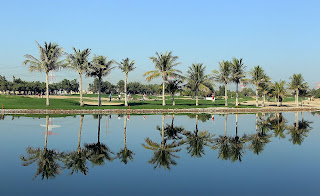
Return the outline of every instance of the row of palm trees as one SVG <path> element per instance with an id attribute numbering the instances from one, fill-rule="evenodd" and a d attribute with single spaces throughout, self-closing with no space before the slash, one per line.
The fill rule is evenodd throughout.
<path id="1" fill-rule="evenodd" d="M 162 138 L 160 143 L 155 142 L 148 138 L 145 139 L 145 144 L 141 144 L 144 148 L 153 151 L 153 155 L 149 162 L 154 165 L 154 168 L 161 167 L 165 169 L 171 169 L 171 166 L 177 165 L 176 159 L 180 157 L 175 154 L 181 150 L 181 146 L 186 145 L 186 149 L 191 157 L 202 157 L 205 153 L 205 146 L 214 149 L 218 149 L 218 158 L 224 160 L 241 161 L 246 148 L 258 155 L 262 152 L 272 136 L 268 131 L 273 130 L 273 136 L 284 139 L 286 129 L 291 136 L 289 140 L 294 144 L 301 145 L 303 141 L 310 129 L 310 122 L 303 119 L 299 122 L 298 111 L 295 116 L 295 123 L 291 126 L 286 124 L 287 122 L 281 113 L 271 114 L 266 119 L 266 114 L 256 115 L 256 134 L 238 136 L 238 113 L 236 116 L 236 123 L 235 136 L 227 136 L 227 123 L 228 115 L 225 115 L 225 131 L 224 135 L 220 135 L 216 138 L 207 131 L 199 131 L 198 126 L 199 119 L 204 122 L 212 117 L 210 114 L 190 114 L 189 117 L 196 119 L 195 131 L 187 131 L 181 126 L 174 126 L 175 115 L 172 115 L 172 119 L 171 124 L 164 124 L 165 116 L 162 114 L 162 125 L 155 128 L 159 131 Z M 103 165 L 107 162 L 118 159 L 125 164 L 133 160 L 134 152 L 127 148 L 127 115 L 124 116 L 124 147 L 115 155 L 107 145 L 100 142 L 100 127 L 101 115 L 97 115 L 98 123 L 98 138 L 96 143 L 84 144 L 84 148 L 81 148 L 81 135 L 84 116 L 80 115 L 80 122 L 77 149 L 74 151 L 63 153 L 53 150 L 47 148 L 49 116 L 46 117 L 46 128 L 44 149 L 27 147 L 27 156 L 21 156 L 22 166 L 28 166 L 37 161 L 37 169 L 34 178 L 41 175 L 42 179 L 47 178 L 53 178 L 61 173 L 64 168 L 70 170 L 70 174 L 79 173 L 86 175 L 89 170 L 87 165 L 87 161 L 91 162 L 93 166 Z M 60 166 L 59 162 L 63 162 L 64 166 Z"/>
<path id="2" fill-rule="evenodd" d="M 209 91 L 209 88 L 213 86 L 214 81 L 225 84 L 225 106 L 228 106 L 228 98 L 227 94 L 228 84 L 232 82 L 236 84 L 236 106 L 239 106 L 238 93 L 239 84 L 242 83 L 246 84 L 250 83 L 256 86 L 256 106 L 259 106 L 258 100 L 259 90 L 262 95 L 262 106 L 265 106 L 265 98 L 267 94 L 275 97 L 279 105 L 286 93 L 285 82 L 283 81 L 272 83 L 260 65 L 256 66 L 248 73 L 245 72 L 246 67 L 243 62 L 242 58 L 238 59 L 234 58 L 230 61 L 223 61 L 219 62 L 219 70 L 213 70 L 211 74 L 205 74 L 206 67 L 201 63 L 195 63 L 190 66 L 185 76 L 175 67 L 180 64 L 178 56 L 174 56 L 171 52 L 160 53 L 156 52 L 156 56 L 150 58 L 155 66 L 155 70 L 149 71 L 143 74 L 147 81 L 162 77 L 162 106 L 166 105 L 165 100 L 165 91 L 167 82 L 173 101 L 173 105 L 175 105 L 174 94 L 181 84 L 187 80 L 186 86 L 195 92 L 196 100 L 196 104 L 198 107 L 198 97 L 199 91 Z M 22 64 L 29 65 L 29 71 L 44 71 L 46 74 L 46 94 L 47 98 L 46 103 L 49 107 L 49 83 L 48 79 L 50 71 L 53 71 L 62 67 L 71 69 L 77 71 L 79 75 L 80 107 L 84 105 L 82 91 L 82 75 L 85 74 L 90 77 L 95 77 L 99 80 L 98 106 L 101 106 L 101 84 L 103 77 L 107 76 L 115 68 L 112 64 L 117 64 L 119 69 L 125 73 L 124 89 L 125 93 L 125 106 L 128 106 L 127 93 L 127 84 L 128 74 L 135 69 L 135 61 L 128 58 L 124 59 L 120 62 L 108 59 L 107 57 L 99 55 L 99 56 L 94 55 L 92 61 L 89 60 L 91 49 L 78 50 L 73 47 L 73 54 L 67 54 L 66 60 L 59 60 L 65 54 L 61 47 L 54 43 L 45 43 L 43 47 L 37 42 L 40 54 L 39 59 L 29 54 L 25 55 L 26 59 Z M 304 80 L 301 74 L 295 74 L 290 78 L 289 89 L 295 90 L 295 98 L 296 104 L 298 107 L 298 101 L 299 93 L 309 87 Z M 245 77 L 249 74 L 249 78 Z"/>

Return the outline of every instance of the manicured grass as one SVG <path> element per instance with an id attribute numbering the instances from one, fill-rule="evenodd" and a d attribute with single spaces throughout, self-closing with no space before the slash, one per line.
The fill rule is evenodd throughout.
<path id="1" fill-rule="evenodd" d="M 102 107 L 86 105 L 80 108 L 78 99 L 50 99 L 50 106 L 46 106 L 46 98 L 33 98 L 21 96 L 5 95 L 0 95 L 0 105 L 3 105 L 5 109 L 122 109 L 129 108 L 122 105 L 118 106 L 100 106 Z M 216 100 L 213 104 L 211 101 L 203 100 L 199 100 L 199 106 L 195 106 L 195 100 L 176 99 L 176 106 L 172 106 L 172 100 L 168 98 L 166 101 L 167 106 L 162 106 L 162 101 L 161 99 L 154 101 L 155 100 L 149 101 L 129 101 L 130 109 L 167 109 L 190 108 L 196 108 L 219 107 L 224 107 L 224 100 L 222 99 Z M 235 98 L 233 98 L 228 100 L 229 107 L 235 107 Z M 240 104 L 239 108 L 249 107 L 251 108 L 256 106 L 241 106 Z M 253 98 L 247 98 L 245 99 L 240 99 L 240 101 L 251 100 Z"/>

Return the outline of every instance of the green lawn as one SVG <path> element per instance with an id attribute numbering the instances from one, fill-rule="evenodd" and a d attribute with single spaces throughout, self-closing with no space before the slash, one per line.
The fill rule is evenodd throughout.
<path id="1" fill-rule="evenodd" d="M 46 107 L 46 99 L 33 98 L 21 96 L 7 95 L 0 95 L 0 104 L 6 109 L 123 109 L 129 107 L 119 106 L 100 106 L 102 107 L 86 105 L 80 108 L 78 99 L 50 99 L 50 106 Z M 130 101 L 129 104 L 131 109 L 164 109 L 187 108 L 196 108 L 219 107 L 224 107 L 224 100 L 222 99 L 216 100 L 213 104 L 211 101 L 203 100 L 199 100 L 199 106 L 195 107 L 195 100 L 176 99 L 176 106 L 172 106 L 172 100 L 168 98 L 166 101 L 167 106 L 162 106 L 162 101 L 161 99 L 154 101 L 155 100 L 147 101 Z M 235 107 L 235 98 L 233 98 L 228 100 L 229 107 Z M 247 98 L 245 99 L 240 99 L 240 101 L 251 100 L 253 98 Z M 253 106 L 241 106 L 240 104 L 239 108 L 250 107 L 255 107 Z"/>

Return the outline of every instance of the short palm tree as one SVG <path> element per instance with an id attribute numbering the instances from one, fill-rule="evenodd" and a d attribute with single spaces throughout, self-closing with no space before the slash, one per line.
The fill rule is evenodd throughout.
<path id="1" fill-rule="evenodd" d="M 233 58 L 231 64 L 232 67 L 231 72 L 231 77 L 233 82 L 236 83 L 236 105 L 237 107 L 239 103 L 238 98 L 238 87 L 241 81 L 244 79 L 245 75 L 245 70 L 246 66 L 244 65 L 242 61 L 244 59 L 240 58 L 240 59 Z"/>
<path id="2" fill-rule="evenodd" d="M 258 99 L 258 92 L 259 86 L 263 83 L 265 83 L 268 77 L 266 75 L 264 71 L 260 66 L 259 64 L 258 66 L 256 66 L 252 69 L 250 73 L 251 77 L 250 82 L 254 85 L 256 86 L 256 104 L 257 108 L 259 106 Z"/>
<path id="3" fill-rule="evenodd" d="M 124 71 L 125 75 L 124 87 L 125 95 L 125 106 L 128 106 L 127 93 L 127 85 L 128 73 L 134 70 L 137 67 L 134 67 L 135 62 L 134 60 L 130 61 L 129 58 L 125 58 L 127 59 L 121 59 L 123 60 L 119 63 L 115 62 L 120 66 L 118 66 L 123 73 Z"/>
<path id="4" fill-rule="evenodd" d="M 73 47 L 74 54 L 69 54 L 67 58 L 68 62 L 68 64 L 66 67 L 74 70 L 78 72 L 79 76 L 79 82 L 80 100 L 80 106 L 83 107 L 84 105 L 83 101 L 82 82 L 82 74 L 86 72 L 89 62 L 89 60 L 88 59 L 91 52 L 91 49 L 88 48 L 81 51 L 82 50 L 78 50 Z"/>
<path id="5" fill-rule="evenodd" d="M 187 72 L 187 79 L 190 85 L 193 89 L 190 89 L 195 91 L 196 99 L 196 106 L 198 106 L 198 94 L 199 90 L 203 91 L 207 91 L 209 90 L 208 86 L 210 85 L 210 80 L 212 79 L 209 75 L 205 75 L 205 70 L 206 66 L 203 66 L 203 63 L 196 63 L 191 66 L 190 66 L 188 71 Z"/>
<path id="6" fill-rule="evenodd" d="M 134 151 L 129 150 L 127 147 L 126 131 L 127 129 L 127 117 L 125 114 L 124 119 L 124 145 L 125 145 L 123 149 L 120 150 L 117 154 L 117 158 L 118 158 L 125 164 L 129 163 L 128 162 L 128 158 L 131 162 L 133 159 L 133 155 L 136 155 L 132 152 Z"/>
<path id="7" fill-rule="evenodd" d="M 63 153 L 59 153 L 58 151 L 54 150 L 47 149 L 48 126 L 49 124 L 49 117 L 47 114 L 46 119 L 46 125 L 45 140 L 45 144 L 43 149 L 38 148 L 34 148 L 28 147 L 27 150 L 27 156 L 21 156 L 22 164 L 24 166 L 28 166 L 35 162 L 37 162 L 37 170 L 34 179 L 38 176 L 41 175 L 42 179 L 42 181 L 45 177 L 46 179 L 53 178 L 57 177 L 55 176 L 61 174 L 61 167 L 59 163 L 56 161 L 60 161 L 62 157 L 64 157 Z"/>
<path id="8" fill-rule="evenodd" d="M 275 95 L 277 98 L 277 105 L 280 106 L 281 106 L 282 102 L 282 100 L 284 97 L 286 92 L 285 85 L 285 81 L 278 81 L 280 82 L 275 82 L 273 86 L 273 91 Z"/>
<path id="9" fill-rule="evenodd" d="M 63 48 L 59 47 L 59 45 L 58 44 L 49 42 L 49 43 L 45 42 L 43 47 L 37 42 L 36 42 L 38 46 L 39 50 L 40 56 L 38 59 L 33 56 L 28 54 L 24 57 L 28 59 L 23 62 L 24 65 L 29 65 L 29 69 L 31 72 L 36 71 L 42 72 L 42 71 L 46 73 L 46 105 L 48 106 L 50 105 L 49 98 L 49 72 L 52 71 L 56 70 L 60 67 L 63 66 L 63 61 L 60 61 L 61 56 L 62 58 L 63 52 Z"/>
<path id="10" fill-rule="evenodd" d="M 181 63 L 177 62 L 178 58 L 178 56 L 172 56 L 172 52 L 166 52 L 165 54 L 156 52 L 156 56 L 154 57 L 150 57 L 155 66 L 156 70 L 150 71 L 147 72 L 142 75 L 147 77 L 146 79 L 148 82 L 156 78 L 162 77 L 163 82 L 162 89 L 162 100 L 163 98 L 162 106 L 166 105 L 165 102 L 165 83 L 168 79 L 168 77 L 175 78 L 179 78 L 181 73 L 183 73 L 179 70 L 173 68 Z"/>
<path id="11" fill-rule="evenodd" d="M 102 77 L 109 75 L 110 73 L 115 67 L 114 67 L 111 65 L 115 62 L 112 60 L 108 60 L 107 57 L 103 56 L 99 55 L 101 56 L 94 56 L 92 61 L 89 64 L 87 71 L 86 69 L 86 74 L 87 76 L 96 77 L 98 80 L 99 84 L 98 97 L 99 101 L 98 102 L 98 106 L 101 106 L 101 89 Z"/>
<path id="12" fill-rule="evenodd" d="M 271 82 L 269 77 L 265 75 L 263 80 L 265 81 L 263 82 L 261 82 L 258 87 L 258 91 L 259 89 L 262 95 L 262 107 L 265 107 L 265 101 L 266 95 L 270 92 L 271 86 Z"/>
<path id="13" fill-rule="evenodd" d="M 293 74 L 292 78 L 291 76 L 290 79 L 289 88 L 295 91 L 296 95 L 295 93 L 295 100 L 296 106 L 299 106 L 299 100 L 298 102 L 299 95 L 299 91 L 307 89 L 308 86 L 306 82 L 304 82 L 304 80 L 302 76 L 302 74 Z"/>
<path id="14" fill-rule="evenodd" d="M 181 89 L 182 80 L 180 79 L 175 79 L 173 80 L 169 80 L 168 82 L 167 89 L 171 95 L 172 97 L 172 101 L 173 101 L 172 105 L 175 106 L 175 101 L 174 96 L 177 91 Z"/>
<path id="15" fill-rule="evenodd" d="M 78 147 L 76 151 L 73 151 L 67 154 L 64 158 L 64 162 L 65 166 L 67 169 L 71 169 L 71 171 L 70 175 L 73 175 L 74 172 L 78 173 L 79 171 L 83 174 L 85 175 L 88 173 L 87 160 L 87 153 L 86 149 L 82 149 L 80 143 L 81 145 L 81 134 L 83 121 L 84 115 L 81 115 L 80 118 L 80 123 L 78 139 Z"/>
<path id="16" fill-rule="evenodd" d="M 177 162 L 173 159 L 175 158 L 179 158 L 179 156 L 173 154 L 182 150 L 177 148 L 180 144 L 173 142 L 169 144 L 167 142 L 164 138 L 164 114 L 162 117 L 162 140 L 161 144 L 159 144 L 155 142 L 148 138 L 145 139 L 146 145 L 144 144 L 141 145 L 146 149 L 154 151 L 154 154 L 152 158 L 149 162 L 151 164 L 155 164 L 154 169 L 158 167 L 164 167 L 164 169 L 168 168 L 169 170 L 171 169 L 171 165 L 177 165 Z"/>
<path id="17" fill-rule="evenodd" d="M 230 82 L 231 78 L 230 76 L 232 68 L 231 65 L 232 64 L 228 61 L 221 61 L 223 62 L 219 62 L 219 71 L 215 70 L 213 70 L 213 77 L 216 81 L 224 84 L 225 86 L 225 106 L 229 106 L 228 105 L 227 98 L 228 100 L 227 91 L 227 84 Z"/>

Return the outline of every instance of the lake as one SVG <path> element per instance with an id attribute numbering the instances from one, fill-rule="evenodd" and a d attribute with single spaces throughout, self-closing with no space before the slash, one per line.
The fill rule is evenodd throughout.
<path id="1" fill-rule="evenodd" d="M 317 151 L 320 147 L 319 114 L 306 112 L 295 113 L 261 114 L 244 114 L 214 115 L 209 114 L 167 115 L 111 115 L 41 116 L 15 116 L 5 115 L 0 121 L 0 153 L 1 157 L 0 168 L 0 195 L 320 195 L 320 190 L 318 182 L 320 171 L 320 157 Z"/>

